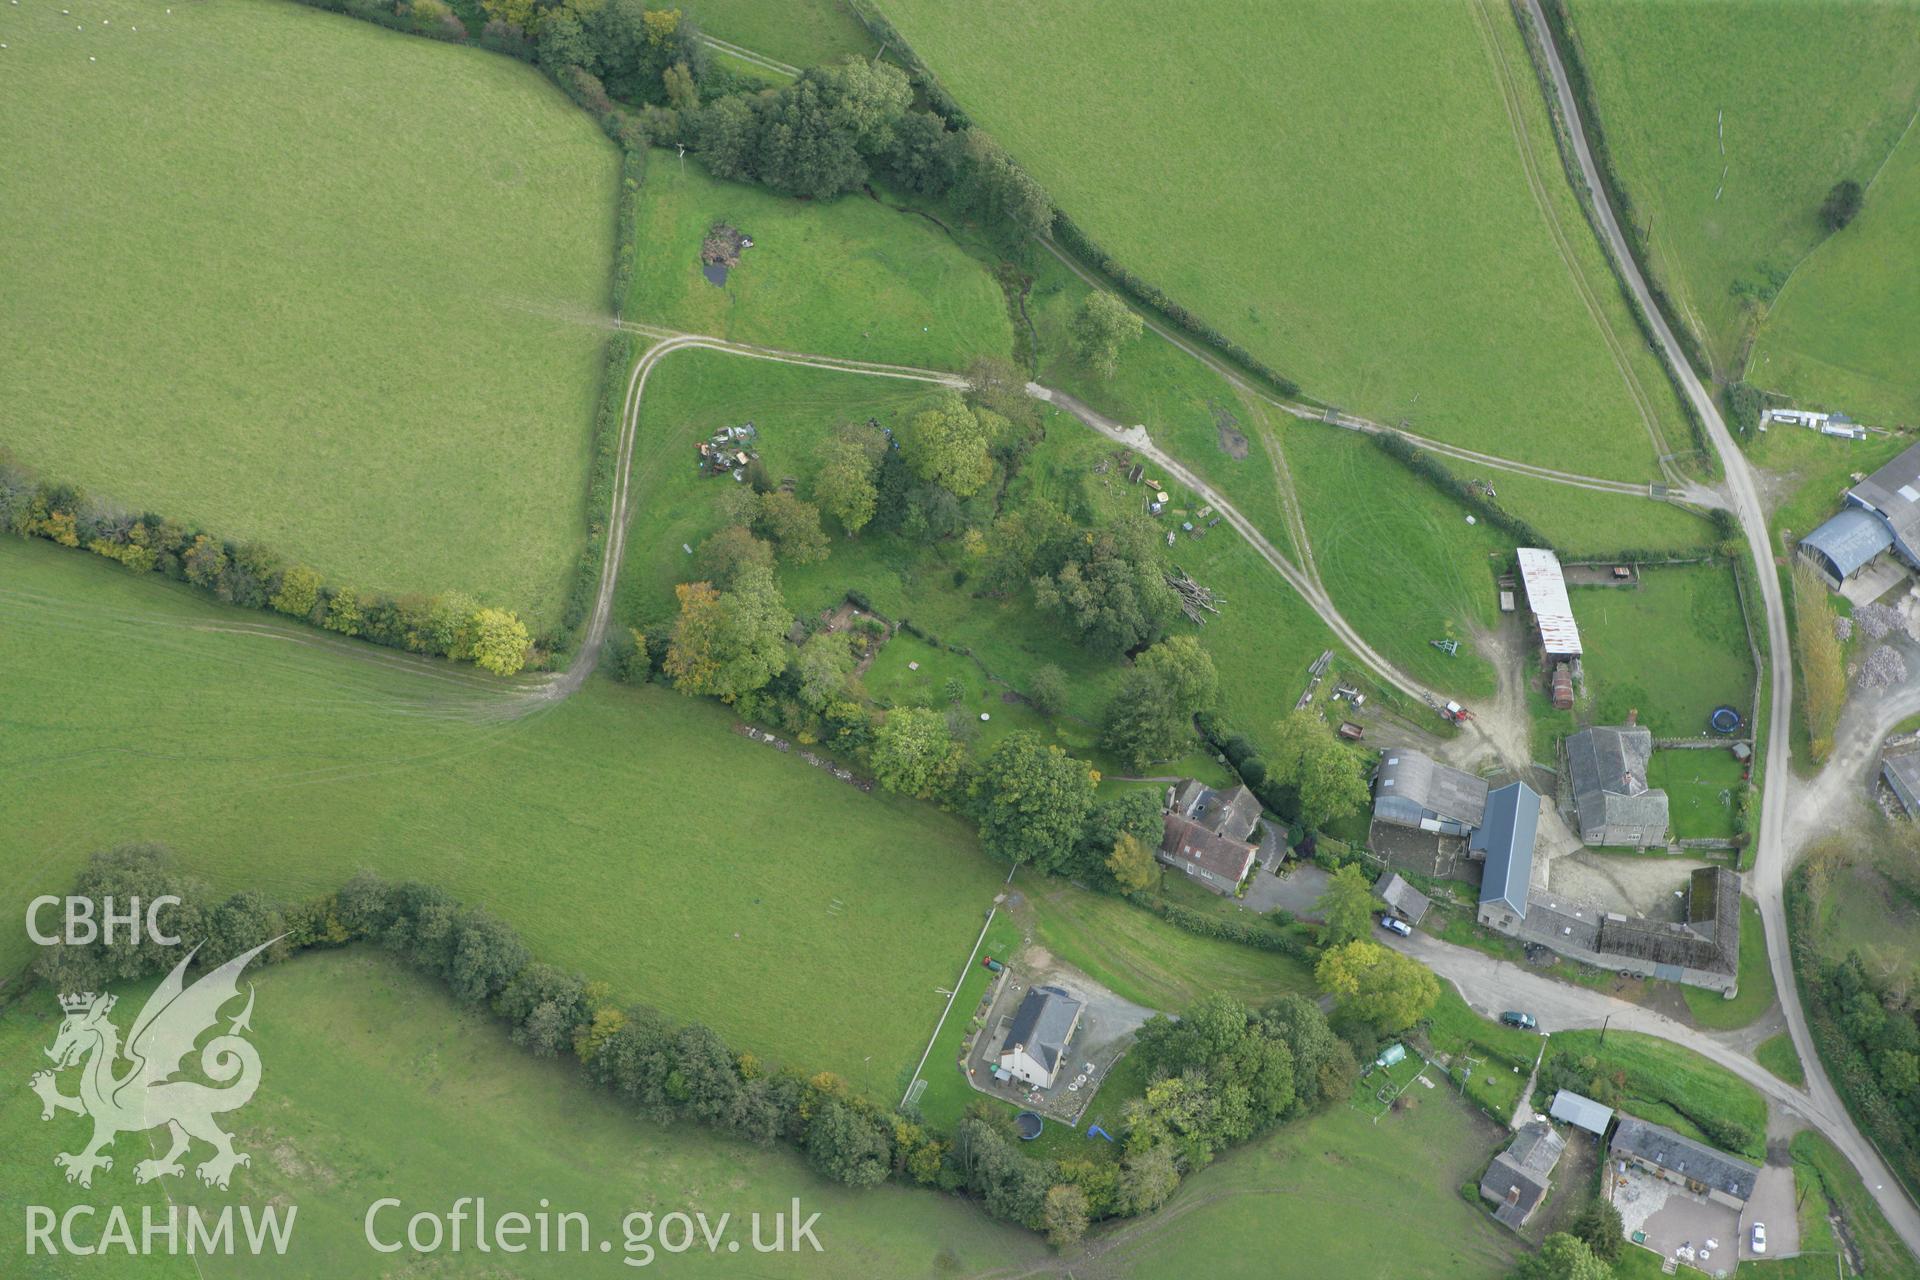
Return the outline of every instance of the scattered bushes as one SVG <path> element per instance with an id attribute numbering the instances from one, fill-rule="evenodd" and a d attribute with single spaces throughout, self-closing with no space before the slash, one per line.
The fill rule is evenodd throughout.
<path id="1" fill-rule="evenodd" d="M 349 584 L 329 584 L 313 569 L 289 562 L 257 543 L 236 544 L 153 513 L 135 513 L 70 486 L 36 480 L 32 473 L 0 454 L 0 532 L 43 538 L 66 547 L 84 547 L 137 573 L 154 573 L 189 584 L 224 602 L 255 610 L 271 610 L 339 633 L 410 652 L 478 661 L 471 638 L 484 628 L 489 641 L 483 668 L 505 676 L 547 661 L 547 654 L 533 645 L 523 624 L 510 611 L 480 607 L 463 595 L 389 597 L 361 592 Z"/>

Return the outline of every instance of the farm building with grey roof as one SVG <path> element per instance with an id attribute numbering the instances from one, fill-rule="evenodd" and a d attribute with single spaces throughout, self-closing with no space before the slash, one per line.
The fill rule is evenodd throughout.
<path id="1" fill-rule="evenodd" d="M 1669 822 L 1668 794 L 1648 786 L 1647 773 L 1654 745 L 1650 730 L 1632 723 L 1625 726 L 1593 726 L 1566 737 L 1564 747 L 1569 781 L 1581 842 L 1594 847 L 1644 847 L 1665 843 Z"/>
<path id="2" fill-rule="evenodd" d="M 1911 567 L 1920 568 L 1920 443 L 1910 447 L 1847 491 L 1845 508 L 1800 540 L 1800 553 L 1835 589 L 1890 549 Z"/>
<path id="3" fill-rule="evenodd" d="M 1486 780 L 1439 763 L 1419 750 L 1394 748 L 1385 751 L 1374 777 L 1375 798 L 1374 815 L 1376 820 L 1447 835 L 1466 836 L 1482 823 L 1489 790 Z"/>
<path id="4" fill-rule="evenodd" d="M 1052 1087 L 1081 1016 L 1083 1004 L 1062 987 L 1048 985 L 1030 989 L 1017 1009 L 1002 1045 L 999 1065 L 1016 1078 L 1042 1088 Z"/>
<path id="5" fill-rule="evenodd" d="M 1703 1144 L 1666 1127 L 1622 1113 L 1608 1148 L 1612 1159 L 1623 1161 L 1736 1210 L 1743 1208 L 1753 1194 L 1760 1168 L 1742 1159 Z"/>
<path id="6" fill-rule="evenodd" d="M 1551 1185 L 1551 1175 L 1565 1148 L 1565 1141 L 1547 1122 L 1535 1121 L 1522 1127 L 1507 1149 L 1494 1158 L 1480 1183 L 1479 1190 L 1482 1197 L 1492 1202 L 1494 1219 L 1517 1232 L 1545 1199 Z"/>

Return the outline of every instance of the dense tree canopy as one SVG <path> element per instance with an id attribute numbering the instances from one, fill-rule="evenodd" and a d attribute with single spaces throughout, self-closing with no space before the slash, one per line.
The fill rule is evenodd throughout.
<path id="1" fill-rule="evenodd" d="M 1072 855 L 1092 805 L 1098 776 L 1085 761 L 1075 759 L 1030 731 L 1018 731 L 1005 738 L 984 761 L 980 829 L 983 846 L 991 853 L 1010 862 L 1029 864 L 1041 870 L 1051 870 Z"/>
<path id="2" fill-rule="evenodd" d="M 1424 1016 L 1438 998 L 1439 988 L 1433 973 L 1416 961 L 1369 940 L 1355 940 L 1324 951 L 1316 967 L 1316 977 L 1323 989 L 1335 997 L 1340 1013 L 1385 1032 L 1399 1032 Z"/>
<path id="3" fill-rule="evenodd" d="M 1309 710 L 1294 711 L 1278 723 L 1273 747 L 1266 759 L 1269 778 L 1295 793 L 1300 820 L 1310 828 L 1320 828 L 1332 821 L 1361 811 L 1368 802 L 1367 785 L 1358 756 L 1335 737 L 1331 729 Z"/>
<path id="4" fill-rule="evenodd" d="M 1194 636 L 1184 635 L 1167 639 L 1147 649 L 1125 674 L 1107 709 L 1102 743 L 1136 769 L 1183 754 L 1193 741 L 1193 716 L 1212 709 L 1218 699 L 1218 679 L 1212 660 Z"/>

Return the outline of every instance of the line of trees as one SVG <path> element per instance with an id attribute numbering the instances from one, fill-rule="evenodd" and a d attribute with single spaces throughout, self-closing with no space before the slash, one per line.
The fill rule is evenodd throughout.
<path id="1" fill-rule="evenodd" d="M 461 592 L 392 597 L 326 581 L 315 569 L 287 560 L 257 542 L 235 543 L 197 527 L 90 496 L 72 486 L 38 480 L 29 470 L 0 455 L 0 532 L 41 538 L 69 548 L 83 548 L 138 573 L 154 573 L 189 584 L 226 603 L 259 610 L 271 610 L 343 635 L 357 636 L 388 647 L 471 662 L 498 675 L 512 675 L 528 665 L 545 665 L 550 652 L 534 643 L 524 623 L 511 611 L 488 606 Z"/>
<path id="2" fill-rule="evenodd" d="M 458 1004 L 488 1011 L 508 1025 L 513 1041 L 537 1056 L 575 1058 L 584 1076 L 650 1121 L 705 1125 L 761 1145 L 790 1144 L 822 1175 L 853 1188 L 891 1181 L 970 1193 L 992 1214 L 1069 1245 L 1098 1219 L 1151 1212 L 1219 1151 L 1347 1097 L 1355 1071 L 1353 1052 L 1334 1033 L 1312 999 L 1291 995 L 1257 1012 L 1225 996 L 1210 997 L 1175 1021 L 1157 1015 L 1143 1027 L 1137 1046 L 1151 1080 L 1145 1096 L 1128 1104 L 1120 1130 L 1124 1153 L 1118 1162 L 1032 1159 L 1019 1150 L 1007 1109 L 980 1102 L 948 1134 L 931 1126 L 913 1109 L 887 1111 L 829 1072 L 804 1075 L 734 1048 L 709 1028 L 619 997 L 605 984 L 537 960 L 515 931 L 482 909 L 467 907 L 437 886 L 360 873 L 334 894 L 286 906 L 247 891 L 217 901 L 203 883 L 181 872 L 165 847 L 141 843 L 98 853 L 85 866 L 75 890 L 104 911 L 104 898 L 179 896 L 158 918 L 163 931 L 200 947 L 194 963 L 206 969 L 276 937 L 262 963 L 278 963 L 308 948 L 364 943 L 380 946 L 446 986 Z M 34 969 L 56 991 L 96 990 L 172 967 L 179 951 L 121 933 L 113 942 L 44 948 Z"/>

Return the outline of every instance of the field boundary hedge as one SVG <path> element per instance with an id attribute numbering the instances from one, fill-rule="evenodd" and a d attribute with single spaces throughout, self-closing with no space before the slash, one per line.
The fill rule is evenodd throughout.
<path id="1" fill-rule="evenodd" d="M 73 486 L 41 480 L 0 451 L 0 531 L 93 552 L 138 574 L 155 573 L 190 586 L 220 602 L 279 614 L 346 636 L 409 652 L 469 661 L 503 676 L 548 665 L 551 655 L 530 641 L 524 626 L 512 611 L 488 607 L 460 592 L 392 597 L 325 580 L 315 569 L 290 561 L 256 541 L 237 544 L 207 530 L 149 512 L 134 513 Z"/>
<path id="2" fill-rule="evenodd" d="M 1573 30 L 1563 0 L 1539 0 L 1549 30 L 1540 37 L 1553 41 L 1581 119 L 1589 151 L 1628 248 L 1652 299 L 1697 376 L 1711 383 L 1714 378 L 1712 367 L 1692 330 L 1684 323 L 1672 299 L 1652 269 L 1646 245 L 1634 216 L 1634 206 L 1615 165 L 1578 36 Z M 1551 92 L 1551 79 L 1531 39 L 1527 41 L 1538 74 L 1548 77 L 1546 98 L 1553 118 L 1560 124 L 1556 137 L 1576 127 L 1575 122 L 1562 119 L 1556 93 Z M 1651 326 L 1630 293 L 1628 299 L 1648 339 L 1653 340 Z M 1683 393 L 1679 399 L 1697 431 L 1703 428 L 1696 413 Z M 1575 166 L 1571 174 L 1578 179 L 1577 164 L 1562 141 L 1563 161 Z M 1584 189 L 1584 179 L 1572 183 L 1577 194 Z M 1594 216 L 1589 199 L 1582 200 L 1590 218 Z M 1604 235 L 1598 236 L 1603 248 L 1611 250 Z M 1521 22 L 1523 31 L 1533 31 L 1532 23 Z"/>
<path id="3" fill-rule="evenodd" d="M 1219 352 L 1222 357 L 1281 396 L 1291 399 L 1303 396 L 1300 384 L 1269 366 L 1168 295 L 1164 290 L 1136 275 L 1092 237 L 1054 201 L 1053 236 L 1044 243 L 1059 246 L 1085 266 L 1112 283 L 1120 292 L 1174 327 Z M 848 9 L 886 49 L 896 52 L 910 79 L 934 108 L 957 128 L 978 127 L 898 30 L 867 0 L 846 0 Z"/>

